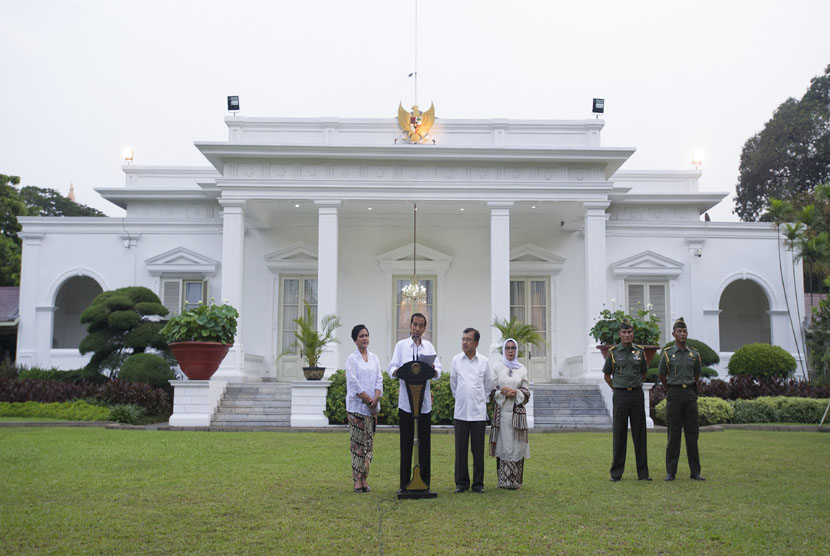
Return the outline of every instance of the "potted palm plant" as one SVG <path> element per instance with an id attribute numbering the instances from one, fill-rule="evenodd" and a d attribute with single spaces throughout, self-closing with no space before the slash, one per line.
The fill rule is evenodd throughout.
<path id="1" fill-rule="evenodd" d="M 171 318 L 160 331 L 185 375 L 192 380 L 208 380 L 216 371 L 233 344 L 237 329 L 238 311 L 229 304 L 217 305 L 212 301 L 208 304 L 202 303 Z"/>
<path id="2" fill-rule="evenodd" d="M 334 337 L 334 331 L 341 325 L 339 317 L 332 315 L 322 317 L 319 331 L 310 306 L 305 302 L 305 314 L 295 319 L 294 323 L 298 326 L 294 333 L 298 354 L 307 361 L 307 366 L 303 367 L 304 376 L 308 380 L 321 380 L 326 368 L 318 366 L 319 360 L 327 343 L 339 341 Z"/>
<path id="3" fill-rule="evenodd" d="M 524 357 L 524 350 L 529 345 L 540 347 L 547 344 L 544 339 L 532 324 L 524 324 L 514 317 L 509 320 L 495 320 L 492 325 L 500 331 L 503 341 L 511 337 L 518 342 L 517 351 L 517 357 L 520 358 Z M 503 352 L 501 345 L 498 349 L 499 353 Z"/>

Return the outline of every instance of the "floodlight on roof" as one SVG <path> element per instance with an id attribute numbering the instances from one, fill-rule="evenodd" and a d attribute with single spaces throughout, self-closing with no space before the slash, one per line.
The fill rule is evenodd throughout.
<path id="1" fill-rule="evenodd" d="M 235 112 L 240 110 L 239 96 L 227 96 L 227 106 L 229 111 Z"/>
<path id="2" fill-rule="evenodd" d="M 593 98 L 592 112 L 596 114 L 598 119 L 598 114 L 604 114 L 604 106 L 605 100 L 600 98 Z"/>

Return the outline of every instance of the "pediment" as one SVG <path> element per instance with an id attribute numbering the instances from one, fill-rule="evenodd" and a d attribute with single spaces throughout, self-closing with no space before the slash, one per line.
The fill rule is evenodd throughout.
<path id="1" fill-rule="evenodd" d="M 445 273 L 452 262 L 452 256 L 418 243 L 410 243 L 377 256 L 378 264 L 384 271 L 395 273 L 411 273 L 413 260 L 413 247 L 415 254 L 415 259 L 418 270 L 427 273 Z"/>
<path id="2" fill-rule="evenodd" d="M 638 254 L 616 262 L 610 265 L 615 277 L 624 279 L 631 278 L 666 278 L 673 279 L 680 275 L 685 265 L 678 261 L 651 251 L 645 251 Z"/>
<path id="3" fill-rule="evenodd" d="M 178 247 L 145 260 L 145 264 L 151 275 L 157 276 L 163 274 L 190 274 L 215 275 L 220 262 L 183 247 Z"/>
<path id="4" fill-rule="evenodd" d="M 510 268 L 511 274 L 518 275 L 557 275 L 563 267 L 566 259 L 531 243 L 527 243 L 518 247 L 511 249 L 510 256 Z"/>
<path id="5" fill-rule="evenodd" d="M 298 242 L 289 246 L 266 255 L 263 258 L 267 267 L 273 272 L 283 272 L 287 271 L 306 272 L 316 272 L 318 260 L 318 250 L 313 246 L 304 242 Z"/>

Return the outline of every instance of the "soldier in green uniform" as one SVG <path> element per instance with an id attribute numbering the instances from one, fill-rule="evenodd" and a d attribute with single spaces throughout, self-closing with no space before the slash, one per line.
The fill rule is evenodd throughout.
<path id="1" fill-rule="evenodd" d="M 700 353 L 686 345 L 688 334 L 687 327 L 682 317 L 674 323 L 672 334 L 675 340 L 675 345 L 663 350 L 660 358 L 659 377 L 666 390 L 668 441 L 666 452 L 666 481 L 673 481 L 676 475 L 680 451 L 681 437 L 681 429 L 684 433 L 691 479 L 698 481 L 706 480 L 700 475 L 701 468 L 698 449 L 698 441 L 699 431 L 697 402 L 701 369 Z"/>
<path id="2" fill-rule="evenodd" d="M 610 472 L 612 483 L 620 480 L 624 470 L 627 446 L 627 433 L 629 418 L 635 451 L 638 480 L 651 481 L 648 470 L 646 440 L 646 418 L 642 385 L 647 371 L 647 364 L 643 347 L 633 344 L 634 331 L 631 324 L 626 321 L 621 324 L 619 333 L 621 342 L 610 349 L 603 368 L 605 382 L 613 389 L 613 457 Z"/>

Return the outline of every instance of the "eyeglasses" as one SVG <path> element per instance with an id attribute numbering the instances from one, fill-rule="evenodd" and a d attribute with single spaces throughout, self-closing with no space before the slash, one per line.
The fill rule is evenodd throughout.
<path id="1" fill-rule="evenodd" d="M 506 350 L 514 351 L 518 348 L 514 347 L 511 347 L 509 346 L 504 349 Z"/>

